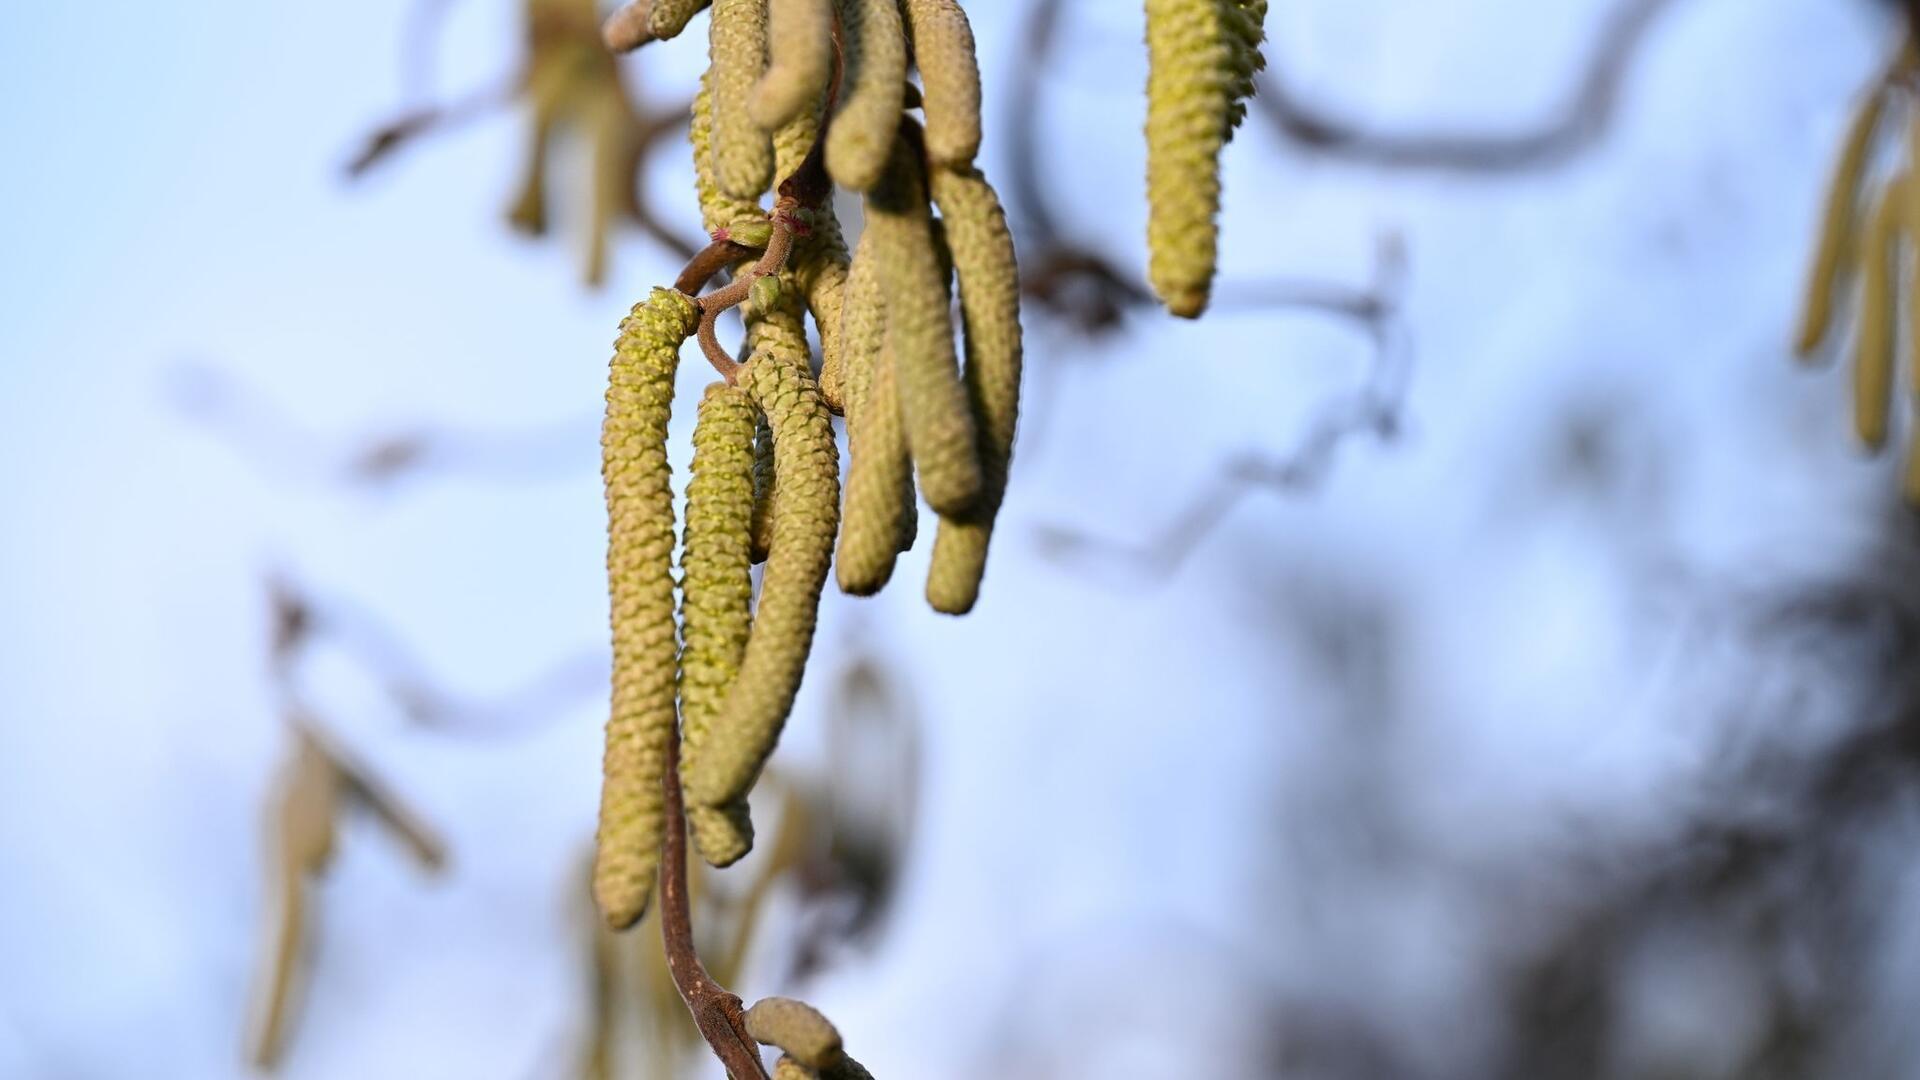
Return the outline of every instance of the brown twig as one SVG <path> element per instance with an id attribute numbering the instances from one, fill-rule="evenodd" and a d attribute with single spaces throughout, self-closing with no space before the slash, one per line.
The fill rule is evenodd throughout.
<path id="1" fill-rule="evenodd" d="M 712 978 L 701 963 L 694 945 L 689 902 L 685 811 L 678 771 L 679 735 L 673 731 L 667 741 L 663 784 L 665 827 L 659 891 L 662 937 L 668 968 L 678 990 L 701 1033 L 734 1080 L 768 1080 L 756 1042 L 746 1030 L 742 1000 Z"/>

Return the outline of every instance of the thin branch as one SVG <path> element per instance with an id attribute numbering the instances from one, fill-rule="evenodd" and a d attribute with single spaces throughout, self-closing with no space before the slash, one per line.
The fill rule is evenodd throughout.
<path id="1" fill-rule="evenodd" d="M 1594 147 L 1608 133 L 1616 117 L 1624 78 L 1657 17 L 1671 7 L 1674 0 L 1623 0 L 1601 29 L 1600 38 L 1569 102 L 1551 119 L 1532 130 L 1504 133 L 1449 132 L 1427 133 L 1378 131 L 1361 121 L 1334 114 L 1303 99 L 1271 68 L 1259 78 L 1253 107 L 1279 136 L 1316 152 L 1373 167 L 1489 174 L 1501 174 L 1560 166 Z"/>

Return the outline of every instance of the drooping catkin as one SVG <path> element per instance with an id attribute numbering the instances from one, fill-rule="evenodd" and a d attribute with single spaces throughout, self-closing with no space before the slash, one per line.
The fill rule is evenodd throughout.
<path id="1" fill-rule="evenodd" d="M 743 361 L 758 352 L 771 352 L 810 369 L 810 352 L 805 335 L 797 288 L 783 288 L 775 306 L 759 310 L 750 302 L 741 307 L 747 328 L 742 357 Z M 758 563 L 766 561 L 772 543 L 778 483 L 771 425 L 767 417 L 762 413 L 757 419 L 754 440 L 754 503 L 751 523 L 752 561 Z"/>
<path id="2" fill-rule="evenodd" d="M 704 753 L 713 720 L 738 669 L 751 625 L 750 522 L 753 509 L 753 435 L 757 410 L 744 391 L 720 381 L 707 389 L 695 428 L 691 479 L 688 485 L 681 562 L 681 648 L 679 666 L 682 770 Z M 688 807 L 688 818 L 697 851 L 711 865 L 728 866 L 752 849 L 751 822 L 744 803 L 722 808 Z"/>
<path id="3" fill-rule="evenodd" d="M 653 38 L 664 40 L 678 36 L 695 15 L 708 7 L 712 0 L 653 0 L 648 22 L 648 31 Z"/>
<path id="4" fill-rule="evenodd" d="M 823 96 L 831 77 L 833 57 L 832 38 L 834 19 L 832 0 L 770 0 L 768 7 L 768 66 L 753 89 L 748 105 L 750 117 L 763 131 L 772 132 L 789 122 Z"/>
<path id="5" fill-rule="evenodd" d="M 906 73 L 906 47 L 898 0 L 837 0 L 844 67 L 838 105 L 826 136 L 825 163 L 831 178 L 842 187 L 861 193 L 872 189 L 886 170 L 900 120 Z"/>
<path id="6" fill-rule="evenodd" d="M 958 281 L 966 361 L 963 376 L 978 441 L 982 485 L 975 505 L 964 513 L 940 516 L 925 590 L 929 602 L 937 611 L 955 615 L 967 613 L 977 601 L 995 518 L 1004 496 L 1017 424 L 1022 363 L 1018 271 L 1012 238 L 996 193 L 977 169 L 961 171 L 935 170 L 930 177 L 933 197 L 939 206 Z"/>
<path id="7" fill-rule="evenodd" d="M 873 254 L 885 304 L 888 333 L 910 450 L 922 493 L 938 512 L 958 514 L 973 506 L 981 487 L 981 472 L 972 418 L 958 371 L 947 279 L 936 251 L 924 177 L 914 138 L 898 139 L 885 179 L 867 198 L 867 227 L 874 237 Z"/>
<path id="8" fill-rule="evenodd" d="M 915 60 L 924 84 L 925 145 L 929 159 L 938 167 L 964 167 L 970 165 L 977 154 L 981 140 L 981 88 L 973 34 L 968 18 L 956 0 L 903 0 Z"/>
<path id="9" fill-rule="evenodd" d="M 1913 180 L 1905 174 L 1881 191 L 1868 221 L 1868 231 L 1862 251 L 1862 295 L 1854 372 L 1854 406 L 1856 433 L 1865 446 L 1877 450 L 1884 446 L 1887 437 L 1894 382 L 1894 320 L 1897 308 L 1895 294 L 1897 278 L 1898 234 Z"/>
<path id="10" fill-rule="evenodd" d="M 915 512 L 911 465 L 900 407 L 894 364 L 888 346 L 885 310 L 873 255 L 872 232 L 864 234 L 855 256 L 844 299 L 843 354 L 849 458 L 841 527 L 835 562 L 836 577 L 841 590 L 853 595 L 872 595 L 889 581 L 899 552 L 911 546 Z"/>
<path id="11" fill-rule="evenodd" d="M 602 439 L 605 494 L 609 517 L 608 556 L 613 654 L 612 698 L 607 727 L 594 875 L 594 898 L 611 926 L 620 930 L 639 920 L 647 906 L 660 853 L 665 745 L 675 724 L 676 638 L 673 579 L 674 511 L 666 444 L 678 350 L 697 325 L 698 311 L 692 299 L 673 290 L 658 288 L 624 320 L 611 364 Z"/>
<path id="12" fill-rule="evenodd" d="M 710 21 L 710 68 L 712 96 L 712 137 L 715 174 L 722 190 L 735 198 L 756 199 L 771 186 L 773 175 L 773 149 L 768 133 L 750 120 L 748 104 L 765 64 L 767 51 L 766 0 L 714 0 Z"/>
<path id="13" fill-rule="evenodd" d="M 844 1053 L 840 1034 L 831 1022 L 815 1008 L 800 1000 L 783 997 L 768 997 L 754 1004 L 744 1016 L 747 1033 L 759 1044 L 776 1047 L 810 1068 L 821 1069 L 835 1064 Z"/>
<path id="14" fill-rule="evenodd" d="M 837 218 L 829 207 L 815 213 L 811 234 L 802 246 L 793 273 L 794 284 L 804 297 L 819 339 L 821 358 L 819 382 L 822 398 L 832 412 L 844 413 L 846 406 L 843 379 L 841 336 L 843 303 L 851 259 Z"/>
<path id="15" fill-rule="evenodd" d="M 1230 132 L 1241 57 L 1235 34 L 1229 27 L 1229 0 L 1145 0 L 1149 60 L 1147 137 L 1149 217 L 1149 276 L 1155 292 L 1174 315 L 1196 319 L 1207 307 L 1215 271 L 1221 186 L 1219 157 Z"/>
<path id="16" fill-rule="evenodd" d="M 695 767 L 681 774 L 690 801 L 705 806 L 723 806 L 746 797 L 772 749 L 798 690 L 812 642 L 820 594 L 831 558 L 838 517 L 838 454 L 829 416 L 821 400 L 804 355 L 763 349 L 755 353 L 736 378 L 772 424 L 778 493 L 774 506 L 772 543 L 748 644 L 738 674 L 713 725 L 707 750 Z"/>
<path id="17" fill-rule="evenodd" d="M 1794 349 L 1803 358 L 1811 357 L 1828 334 L 1832 323 L 1836 296 L 1851 249 L 1859 215 L 1860 194 L 1875 137 L 1884 114 L 1886 97 L 1883 87 L 1876 85 L 1855 111 L 1844 139 L 1842 149 L 1827 191 L 1822 224 L 1810 270 Z"/>
<path id="18" fill-rule="evenodd" d="M 765 221 L 765 214 L 756 200 L 731 196 L 723 188 L 715 171 L 713 129 L 714 97 L 712 89 L 713 76 L 710 71 L 702 75 L 700 89 L 694 98 L 689 127 L 689 136 L 694 155 L 696 190 L 704 228 L 710 233 L 745 222 Z"/>

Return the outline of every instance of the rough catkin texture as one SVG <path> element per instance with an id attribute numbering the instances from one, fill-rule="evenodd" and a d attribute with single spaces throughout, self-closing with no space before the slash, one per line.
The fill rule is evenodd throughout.
<path id="1" fill-rule="evenodd" d="M 872 232 L 863 234 L 844 295 L 843 360 L 849 455 L 842 524 L 836 556 L 836 577 L 842 591 L 855 595 L 870 595 L 880 590 L 891 576 L 898 553 L 911 545 L 915 511 L 911 467 L 891 356 L 887 346 L 885 311 L 873 257 Z"/>
<path id="2" fill-rule="evenodd" d="M 682 642 L 679 665 L 682 748 L 680 768 L 687 769 L 703 755 L 712 723 L 741 662 L 749 632 L 752 589 L 749 559 L 749 528 L 753 507 L 752 446 L 756 409 L 744 391 L 721 381 L 707 388 L 696 425 L 681 558 L 681 608 Z M 727 866 L 751 850 L 752 831 L 745 805 L 720 808 L 690 807 L 688 817 L 697 849 L 710 865 Z"/>
<path id="3" fill-rule="evenodd" d="M 700 89 L 694 100 L 689 128 L 689 134 L 694 156 L 697 195 L 704 227 L 710 233 L 746 221 L 765 221 L 765 214 L 756 200 L 730 196 L 722 188 L 716 173 L 713 151 L 713 110 L 712 75 L 710 71 L 702 75 Z"/>
<path id="4" fill-rule="evenodd" d="M 860 192 L 871 190 L 885 172 L 900 120 L 906 74 L 906 44 L 897 0 L 836 0 L 840 21 L 844 66 L 838 107 L 828 130 L 824 161 L 831 177 L 841 187 Z"/>
<path id="5" fill-rule="evenodd" d="M 1894 379 L 1894 332 L 1896 268 L 1894 262 L 1900 221 L 1911 180 L 1904 175 L 1882 191 L 1871 216 L 1862 256 L 1862 296 L 1854 371 L 1855 423 L 1857 435 L 1867 447 L 1878 451 L 1886 442 Z"/>
<path id="6" fill-rule="evenodd" d="M 819 1073 L 805 1066 L 790 1056 L 782 1055 L 777 1061 L 771 1080 L 818 1080 Z"/>
<path id="7" fill-rule="evenodd" d="M 732 197 L 756 200 L 773 183 L 773 147 L 767 133 L 751 122 L 747 105 L 766 62 L 767 33 L 765 0 L 714 0 L 710 23 L 710 72 L 712 76 L 712 136 L 715 174 L 722 190 Z"/>
<path id="8" fill-rule="evenodd" d="M 754 564 L 765 562 L 771 547 L 775 490 L 775 465 L 771 424 L 766 416 L 760 414 L 757 418 L 753 444 L 754 459 L 752 473 L 754 499 L 750 525 L 751 559 Z"/>
<path id="9" fill-rule="evenodd" d="M 1831 328 L 1835 297 L 1852 244 L 1858 218 L 1860 193 L 1875 134 L 1884 112 L 1885 95 L 1877 85 L 1856 110 L 1843 142 L 1842 150 L 1827 191 L 1823 221 L 1808 279 L 1800 324 L 1795 338 L 1795 352 L 1803 358 L 1811 357 Z"/>
<path id="10" fill-rule="evenodd" d="M 742 361 L 759 352 L 773 352 L 787 362 L 797 363 L 810 371 L 810 353 L 804 331 L 797 289 L 790 286 L 783 289 L 775 307 L 765 311 L 756 310 L 750 302 L 741 307 L 747 331 L 743 347 Z M 751 524 L 752 560 L 756 563 L 766 561 L 772 543 L 778 483 L 771 425 L 763 413 L 757 419 L 754 442 L 754 504 Z"/>
<path id="11" fill-rule="evenodd" d="M 843 1046 L 840 1034 L 827 1018 L 810 1005 L 793 998 L 769 997 L 758 1002 L 747 1011 L 744 1019 L 747 1032 L 759 1044 L 776 1047 L 811 1069 L 826 1068 L 836 1063 L 842 1056 Z"/>
<path id="12" fill-rule="evenodd" d="M 772 749 L 802 681 L 838 521 L 838 456 L 831 423 L 804 358 L 765 350 L 756 352 L 736 378 L 772 424 L 779 490 L 773 520 L 773 541 L 744 659 L 709 737 L 708 748 L 695 768 L 682 775 L 690 802 L 704 806 L 724 806 L 746 797 Z"/>
<path id="13" fill-rule="evenodd" d="M 925 184 L 913 139 L 899 139 L 885 179 L 867 199 L 867 229 L 873 233 L 873 255 L 882 290 L 898 388 L 912 458 L 922 492 L 937 512 L 953 514 L 964 512 L 976 501 L 982 482 L 972 418 L 958 370 L 947 284 L 935 246 Z"/>
<path id="14" fill-rule="evenodd" d="M 956 0 L 903 0 L 915 59 L 924 84 L 925 145 L 928 156 L 936 166 L 963 167 L 970 165 L 977 154 L 981 140 L 981 89 L 973 34 L 968 18 Z"/>
<path id="15" fill-rule="evenodd" d="M 977 601 L 994 520 L 1003 499 L 1017 425 L 1022 361 L 1018 274 L 1012 238 L 1001 206 L 991 186 L 977 170 L 957 171 L 936 170 L 931 177 L 932 194 L 939 206 L 958 281 L 966 358 L 964 380 L 978 438 L 982 485 L 977 503 L 964 514 L 941 516 L 926 585 L 927 601 L 938 611 L 956 615 L 968 612 Z"/>
<path id="16" fill-rule="evenodd" d="M 1207 307 L 1216 263 L 1220 193 L 1219 156 L 1229 133 L 1238 78 L 1236 37 L 1228 26 L 1228 0 L 1146 0 L 1149 65 L 1147 122 L 1150 278 L 1156 293 L 1174 315 L 1196 319 Z"/>
<path id="17" fill-rule="evenodd" d="M 648 19 L 648 30 L 653 38 L 665 40 L 676 37 L 699 11 L 706 9 L 713 0 L 654 0 Z"/>
<path id="18" fill-rule="evenodd" d="M 1266 67 L 1261 48 L 1264 40 L 1264 23 L 1268 6 L 1267 0 L 1228 0 L 1225 13 L 1233 44 L 1234 78 L 1232 91 L 1233 99 L 1229 111 L 1228 140 L 1244 119 L 1247 111 L 1247 102 L 1255 93 L 1255 75 Z"/>
<path id="19" fill-rule="evenodd" d="M 795 118 L 823 96 L 832 74 L 833 0 L 770 0 L 768 15 L 768 66 L 753 90 L 748 107 L 751 118 L 764 131 L 771 133 Z"/>
<path id="20" fill-rule="evenodd" d="M 828 207 L 815 212 L 812 232 L 803 245 L 792 274 L 795 286 L 805 298 L 819 338 L 822 363 L 819 380 L 822 397 L 830 410 L 838 413 L 845 412 L 841 340 L 843 301 L 850 265 L 850 257 L 837 218 Z"/>
<path id="21" fill-rule="evenodd" d="M 675 723 L 676 637 L 673 576 L 674 512 L 666 445 L 678 349 L 698 323 L 693 300 L 673 290 L 658 288 L 624 320 L 611 364 L 602 439 L 605 494 L 609 518 L 608 557 L 613 653 L 612 699 L 607 728 L 593 886 L 596 901 L 610 925 L 620 930 L 639 920 L 647 906 L 658 861 L 661 837 L 664 752 Z"/>

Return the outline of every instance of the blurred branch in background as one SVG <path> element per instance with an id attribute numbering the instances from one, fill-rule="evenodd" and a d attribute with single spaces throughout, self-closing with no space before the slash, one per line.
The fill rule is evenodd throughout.
<path id="1" fill-rule="evenodd" d="M 1274 63 L 1259 78 L 1253 107 L 1280 137 L 1319 154 L 1367 166 L 1397 170 L 1422 170 L 1498 174 L 1558 167 L 1595 148 L 1612 128 L 1626 75 L 1658 17 L 1674 5 L 1675 0 L 1623 0 L 1599 29 L 1596 45 L 1567 103 L 1536 128 L 1508 133 L 1389 131 L 1373 129 L 1364 122 L 1337 115 L 1306 100 L 1286 83 Z"/>
<path id="2" fill-rule="evenodd" d="M 1246 496 L 1260 490 L 1291 495 L 1315 490 L 1331 472 L 1342 446 L 1357 436 L 1389 441 L 1397 433 L 1411 368 L 1411 344 L 1400 312 L 1406 274 L 1406 253 L 1401 239 L 1390 234 L 1379 242 L 1373 283 L 1359 290 L 1313 282 L 1277 282 L 1256 286 L 1223 285 L 1222 292 L 1277 311 L 1300 310 L 1341 320 L 1367 336 L 1372 348 L 1366 376 L 1355 390 L 1324 403 L 1291 451 L 1277 457 L 1262 451 L 1249 451 L 1230 457 L 1159 535 L 1143 543 L 1106 539 L 1071 527 L 1041 526 L 1038 536 L 1045 556 L 1067 564 L 1115 564 L 1135 577 L 1157 582 L 1174 574 L 1194 550 Z"/>

